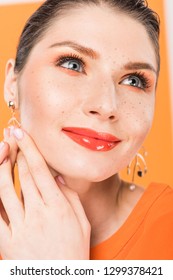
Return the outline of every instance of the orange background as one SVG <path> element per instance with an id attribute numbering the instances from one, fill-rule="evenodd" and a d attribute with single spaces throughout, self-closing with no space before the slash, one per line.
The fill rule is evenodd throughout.
<path id="1" fill-rule="evenodd" d="M 160 0 L 148 0 L 149 4 L 159 15 L 161 19 L 161 35 L 160 39 L 161 47 L 161 69 L 160 78 L 157 91 L 156 107 L 156 111 L 152 130 L 151 131 L 145 142 L 145 147 L 148 152 L 147 160 L 148 172 L 144 178 L 136 178 L 136 182 L 142 185 L 147 186 L 150 181 L 164 182 L 173 185 L 173 141 L 172 137 L 173 133 L 171 131 L 173 127 L 171 124 L 170 88 L 168 66 L 167 44 L 166 37 L 164 15 L 164 1 Z M 7 124 L 10 114 L 9 110 L 3 99 L 3 89 L 5 66 L 6 62 L 9 58 L 14 57 L 19 35 L 26 20 L 36 8 L 41 4 L 36 3 L 34 4 L 21 4 L 2 6 L 0 4 L 0 35 L 1 39 L 0 46 L 0 120 L 0 136 L 2 140 L 2 130 Z M 127 175 L 125 170 L 122 173 L 123 178 L 130 180 L 132 179 Z"/>

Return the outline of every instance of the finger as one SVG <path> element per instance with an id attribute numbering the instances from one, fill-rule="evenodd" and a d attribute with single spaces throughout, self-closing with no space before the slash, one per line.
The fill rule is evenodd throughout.
<path id="1" fill-rule="evenodd" d="M 23 152 L 19 152 L 17 156 L 17 161 L 19 177 L 23 199 L 24 206 L 25 210 L 26 213 L 31 212 L 28 210 L 33 210 L 33 208 L 37 207 L 42 203 L 42 199 L 39 192 L 38 191 L 37 187 L 35 185 L 34 181 L 30 172 L 25 158 L 22 153 Z"/>
<path id="2" fill-rule="evenodd" d="M 6 212 L 2 203 L 1 198 L 0 200 L 0 214 L 5 222 L 7 223 L 5 224 L 9 224 L 9 220 Z"/>
<path id="3" fill-rule="evenodd" d="M 4 142 L 0 142 L 0 165 L 6 160 L 9 155 L 9 152 L 10 148 L 8 143 Z M 0 198 L 0 214 L 4 221 L 8 224 L 9 224 L 9 220 L 6 212 L 2 203 L 2 201 Z"/>
<path id="4" fill-rule="evenodd" d="M 21 203 L 18 198 L 14 188 L 11 172 L 11 163 L 9 159 L 7 157 L 7 161 L 1 164 L 0 167 L 0 199 L 1 199 L 5 210 L 7 214 L 9 220 L 11 224 L 13 224 L 18 225 L 23 219 L 23 208 Z"/>
<path id="5" fill-rule="evenodd" d="M 85 212 L 83 206 L 77 193 L 60 182 L 62 181 L 59 180 L 59 176 L 55 178 L 56 182 L 57 182 L 58 186 L 64 195 L 71 206 L 75 214 L 77 219 L 78 219 L 80 226 L 81 224 L 81 228 L 83 231 L 83 233 L 87 233 L 85 232 L 90 229 L 90 225 Z"/>
<path id="6" fill-rule="evenodd" d="M 28 134 L 21 129 L 17 128 L 13 130 L 13 134 L 19 147 L 23 154 L 27 162 L 30 173 L 31 173 L 35 183 L 45 203 L 48 204 L 52 205 L 52 203 L 60 203 L 64 203 L 64 199 L 65 199 L 62 193 L 57 186 L 57 185 L 46 163 L 38 149 L 31 138 L 30 138 Z"/>
<path id="7" fill-rule="evenodd" d="M 12 130 L 15 128 L 11 126 L 12 127 L 4 128 L 3 134 L 4 136 L 4 141 L 8 143 L 10 147 L 10 160 L 12 165 L 12 169 L 14 167 L 16 160 L 18 148 L 18 146 L 16 142 L 13 137 L 11 137 Z"/>
<path id="8" fill-rule="evenodd" d="M 0 166 L 4 161 L 7 157 L 8 157 L 10 148 L 8 144 L 9 143 L 7 143 L 3 141 L 1 142 L 0 143 Z"/>
<path id="9" fill-rule="evenodd" d="M 8 226 L 4 220 L 3 219 L 1 215 L 0 216 L 0 249 L 1 255 L 3 251 L 7 249 L 8 244 L 8 240 L 9 241 L 11 236 L 11 232 Z"/>

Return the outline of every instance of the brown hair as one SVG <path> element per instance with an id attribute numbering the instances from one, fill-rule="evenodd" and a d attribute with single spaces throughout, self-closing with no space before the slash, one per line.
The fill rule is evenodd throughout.
<path id="1" fill-rule="evenodd" d="M 41 39 L 56 17 L 64 15 L 70 9 L 82 7 L 86 5 L 93 5 L 100 6 L 105 4 L 111 8 L 126 14 L 141 23 L 145 27 L 148 34 L 155 50 L 158 68 L 158 72 L 159 74 L 160 66 L 159 39 L 159 34 L 160 30 L 159 25 L 160 24 L 158 15 L 152 10 L 148 6 L 147 2 L 144 0 L 47 0 L 40 6 L 32 16 L 28 19 L 21 35 L 17 50 L 16 56 L 15 71 L 20 72 L 24 67 L 26 63 L 30 53 L 32 49 L 35 45 Z"/>

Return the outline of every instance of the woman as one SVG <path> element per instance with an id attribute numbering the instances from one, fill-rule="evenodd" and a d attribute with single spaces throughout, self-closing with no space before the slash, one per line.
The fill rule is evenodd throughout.
<path id="1" fill-rule="evenodd" d="M 146 191 L 140 186 L 133 187 L 120 179 L 117 173 L 130 163 L 141 146 L 152 124 L 155 101 L 155 92 L 160 68 L 158 39 L 159 33 L 159 24 L 156 15 L 145 5 L 144 1 L 93 0 L 63 1 L 47 0 L 28 21 L 21 36 L 15 61 L 11 60 L 7 63 L 5 86 L 5 100 L 14 113 L 17 109 L 20 114 L 21 129 L 13 116 L 12 120 L 15 125 L 4 130 L 4 140 L 1 144 L 0 157 L 0 192 L 2 203 L 0 223 L 0 251 L 3 259 L 171 259 L 173 255 L 172 235 L 173 231 L 173 193 L 171 188 L 165 185 L 151 184 Z M 14 190 L 13 171 L 15 160 L 17 163 L 22 195 L 22 202 L 16 195 Z"/>

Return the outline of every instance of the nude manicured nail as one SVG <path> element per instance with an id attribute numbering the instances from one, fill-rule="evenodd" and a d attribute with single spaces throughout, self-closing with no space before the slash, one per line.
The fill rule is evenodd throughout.
<path id="1" fill-rule="evenodd" d="M 0 141 L 0 150 L 3 149 L 4 145 L 4 144 L 3 140 L 1 143 Z"/>
<path id="2" fill-rule="evenodd" d="M 24 135 L 23 131 L 19 128 L 15 128 L 12 133 L 13 133 L 14 136 L 19 140 L 21 140 L 22 139 Z"/>
<path id="3" fill-rule="evenodd" d="M 65 182 L 63 178 L 62 179 L 62 175 L 61 177 L 60 175 L 56 177 L 56 180 L 60 182 L 61 184 L 65 185 Z"/>

